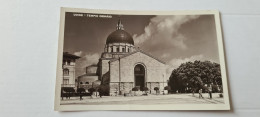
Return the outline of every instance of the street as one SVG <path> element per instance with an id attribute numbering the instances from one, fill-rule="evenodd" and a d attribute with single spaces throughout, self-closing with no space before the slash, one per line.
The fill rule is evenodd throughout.
<path id="1" fill-rule="evenodd" d="M 192 94 L 179 94 L 159 95 L 139 96 L 126 97 L 122 96 L 102 96 L 102 98 L 98 97 L 91 98 L 90 96 L 84 97 L 83 96 L 83 100 L 80 100 L 79 97 L 72 97 L 69 99 L 64 98 L 64 100 L 61 100 L 61 105 L 73 105 L 77 104 L 84 105 L 109 105 L 132 104 L 143 105 L 162 104 L 224 104 L 224 98 L 220 98 L 218 94 L 219 93 L 214 93 L 212 99 L 209 99 L 209 97 L 207 93 L 204 93 L 203 96 L 205 98 L 199 98 L 197 93 L 193 96 Z"/>

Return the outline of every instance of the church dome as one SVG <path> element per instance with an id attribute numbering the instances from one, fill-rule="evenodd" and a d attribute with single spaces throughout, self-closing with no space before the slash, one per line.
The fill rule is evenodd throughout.
<path id="1" fill-rule="evenodd" d="M 113 43 L 128 43 L 134 45 L 134 41 L 131 35 L 125 31 L 120 29 L 117 30 L 113 32 L 107 37 L 106 44 Z"/>

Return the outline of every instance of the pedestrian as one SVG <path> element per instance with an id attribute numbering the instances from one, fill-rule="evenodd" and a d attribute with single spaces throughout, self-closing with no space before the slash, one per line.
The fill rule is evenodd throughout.
<path id="1" fill-rule="evenodd" d="M 79 96 L 80 94 L 80 100 L 83 100 L 82 96 L 84 95 L 80 93 Z"/>
<path id="2" fill-rule="evenodd" d="M 212 98 L 212 87 L 211 84 L 208 90 L 209 96 L 211 100 Z"/>
<path id="3" fill-rule="evenodd" d="M 115 96 L 117 96 L 118 90 L 116 88 Z"/>
<path id="4" fill-rule="evenodd" d="M 64 89 L 62 89 L 62 94 L 61 92 L 62 100 L 63 100 L 64 95 L 65 97 L 66 91 L 65 93 Z"/>
<path id="5" fill-rule="evenodd" d="M 78 96 L 79 94 L 80 100 L 83 100 L 84 93 L 86 92 L 84 88 L 78 88 L 77 91 Z"/>
<path id="6" fill-rule="evenodd" d="M 98 90 L 100 98 L 102 98 L 103 92 L 101 88 L 98 89 Z"/>
<path id="7" fill-rule="evenodd" d="M 199 92 L 199 98 L 203 98 L 202 93 L 202 89 L 200 89 Z"/>

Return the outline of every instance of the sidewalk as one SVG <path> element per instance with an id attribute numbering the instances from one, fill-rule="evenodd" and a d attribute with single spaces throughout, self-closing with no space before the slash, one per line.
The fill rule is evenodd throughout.
<path id="1" fill-rule="evenodd" d="M 102 98 L 99 97 L 95 98 L 91 98 L 90 96 L 84 97 L 83 96 L 83 100 L 79 100 L 79 97 L 71 97 L 71 99 L 67 99 L 61 100 L 61 105 L 81 104 L 94 105 L 104 105 L 123 104 L 139 104 L 143 105 L 156 104 L 222 104 L 224 103 L 224 99 L 223 98 L 219 98 L 217 93 L 215 94 L 213 94 L 213 99 L 209 99 L 208 96 L 208 94 L 203 94 L 204 99 L 199 99 L 198 94 L 195 94 L 195 96 L 192 96 L 192 94 L 175 94 L 163 95 L 159 95 L 139 96 L 128 97 L 120 96 L 102 96 Z"/>

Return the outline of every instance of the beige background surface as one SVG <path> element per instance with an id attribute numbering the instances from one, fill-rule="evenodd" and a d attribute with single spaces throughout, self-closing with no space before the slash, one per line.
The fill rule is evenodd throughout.
<path id="1" fill-rule="evenodd" d="M 260 102 L 259 104 L 260 95 L 258 91 L 260 84 L 259 75 L 260 57 L 260 38 L 259 30 L 260 24 L 260 2 L 256 0 L 220 0 L 216 1 L 210 0 L 202 0 L 192 1 L 184 0 L 180 1 L 174 0 L 169 0 L 153 2 L 149 0 L 126 0 L 122 1 L 116 0 L 108 0 L 104 1 L 98 0 L 79 0 L 75 1 L 65 0 L 19 0 L 5 1 L 1 0 L 0 5 L 0 42 L 0 62 L 0 90 L 2 93 L 0 97 L 0 116 L 17 116 L 26 117 L 31 116 L 36 117 L 55 116 L 109 116 L 120 117 L 124 115 L 129 117 L 136 116 L 149 116 L 153 117 L 160 116 L 193 116 L 197 117 L 218 116 L 228 116 L 232 117 L 243 116 L 260 116 Z M 223 32 L 226 53 L 230 91 L 232 102 L 233 111 L 229 112 L 223 111 L 97 111 L 75 112 L 57 112 L 53 111 L 55 82 L 56 76 L 56 67 L 59 27 L 59 11 L 60 7 L 69 7 L 103 9 L 134 10 L 196 10 L 217 9 L 221 12 Z"/>

